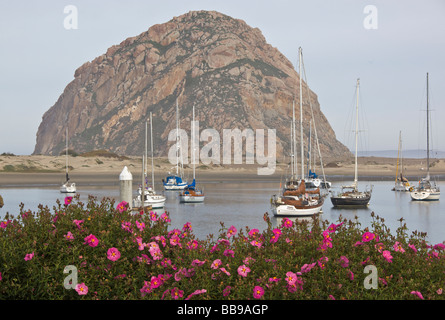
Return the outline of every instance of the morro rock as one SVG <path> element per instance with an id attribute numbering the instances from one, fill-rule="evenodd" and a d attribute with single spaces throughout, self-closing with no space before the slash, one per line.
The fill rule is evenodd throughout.
<path id="1" fill-rule="evenodd" d="M 152 26 L 145 32 L 111 47 L 102 55 L 84 64 L 75 71 L 73 81 L 69 83 L 57 101 L 44 115 L 37 133 L 34 154 L 58 155 L 65 147 L 65 128 L 68 127 L 70 148 L 80 153 L 102 148 L 123 155 L 141 155 L 144 149 L 145 123 L 152 111 L 155 152 L 155 156 L 166 156 L 173 142 L 168 142 L 168 133 L 176 127 L 176 99 L 178 99 L 181 128 L 189 130 L 194 104 L 201 129 L 210 128 L 217 130 L 222 135 L 222 129 L 276 129 L 277 141 L 277 160 L 281 160 L 283 155 L 289 157 L 290 143 L 290 126 L 292 115 L 292 104 L 294 100 L 297 108 L 297 139 L 299 139 L 299 76 L 291 62 L 275 48 L 268 44 L 259 29 L 249 27 L 245 22 L 217 12 L 194 11 L 172 19 L 166 23 Z M 349 150 L 335 138 L 335 134 L 321 110 L 315 93 L 309 90 L 322 156 L 338 157 L 350 154 Z M 310 111 L 306 83 L 303 92 L 305 142 L 309 131 Z"/>

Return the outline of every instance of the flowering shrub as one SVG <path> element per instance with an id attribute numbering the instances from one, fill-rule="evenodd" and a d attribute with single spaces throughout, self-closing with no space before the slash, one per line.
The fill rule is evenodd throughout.
<path id="1" fill-rule="evenodd" d="M 216 240 L 211 234 L 205 239 L 196 239 L 191 223 L 186 223 L 182 229 L 169 230 L 170 222 L 167 212 L 159 216 L 155 213 L 131 213 L 126 203 L 115 204 L 113 200 L 105 199 L 100 202 L 92 196 L 85 205 L 75 197 L 58 204 L 51 209 L 40 206 L 38 212 L 23 211 L 23 204 L 17 217 L 7 215 L 0 225 L 0 299 L 152 299 L 156 300 L 221 299 L 403 299 L 444 299 L 445 273 L 445 244 L 430 245 L 425 240 L 425 235 L 417 232 L 408 237 L 405 224 L 397 230 L 395 235 L 391 234 L 381 218 L 373 214 L 372 230 L 360 228 L 358 223 L 339 218 L 338 223 L 317 220 L 305 221 L 283 219 L 275 229 L 266 213 L 263 218 L 267 226 L 262 232 L 248 227 L 238 230 L 233 226 L 226 228 L 222 222 L 220 233 Z M 77 283 L 70 289 L 64 286 L 66 266 L 74 266 L 77 271 Z M 368 274 L 363 271 L 370 264 L 377 270 L 376 289 L 365 288 Z"/>

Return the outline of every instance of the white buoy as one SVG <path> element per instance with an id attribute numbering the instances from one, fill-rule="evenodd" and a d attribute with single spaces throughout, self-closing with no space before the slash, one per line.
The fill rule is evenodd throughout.
<path id="1" fill-rule="evenodd" d="M 127 166 L 125 166 L 119 176 L 120 192 L 120 202 L 125 201 L 128 203 L 130 209 L 132 206 L 132 175 L 130 171 L 128 170 Z"/>

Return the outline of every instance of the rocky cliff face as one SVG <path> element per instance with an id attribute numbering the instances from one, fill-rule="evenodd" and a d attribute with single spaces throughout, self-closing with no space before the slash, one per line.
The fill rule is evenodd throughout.
<path id="1" fill-rule="evenodd" d="M 189 131 L 193 104 L 196 109 L 196 120 L 200 120 L 200 128 L 214 128 L 222 135 L 222 129 L 276 129 L 278 161 L 284 153 L 287 157 L 290 149 L 290 123 L 292 116 L 292 103 L 295 98 L 297 122 L 299 118 L 299 76 L 290 61 L 275 48 L 268 44 L 259 29 L 249 27 L 244 21 L 235 19 L 217 12 L 199 11 L 185 14 L 166 23 L 152 26 L 149 30 L 108 49 L 106 53 L 83 65 L 75 71 L 74 80 L 68 84 L 56 103 L 44 115 L 38 130 L 34 154 L 58 154 L 65 148 L 65 127 L 69 129 L 70 148 L 82 152 L 98 149 L 105 149 L 120 154 L 141 155 L 144 149 L 145 122 L 151 112 L 153 113 L 155 156 L 166 156 L 173 142 L 167 142 L 169 132 L 176 127 L 176 99 L 178 99 L 181 127 Z M 348 149 L 335 139 L 335 134 L 321 111 L 316 95 L 309 91 L 323 156 L 342 156 L 350 153 Z M 305 137 L 309 131 L 310 111 L 306 85 L 303 86 Z M 299 139 L 299 129 L 297 124 L 297 139 Z"/>

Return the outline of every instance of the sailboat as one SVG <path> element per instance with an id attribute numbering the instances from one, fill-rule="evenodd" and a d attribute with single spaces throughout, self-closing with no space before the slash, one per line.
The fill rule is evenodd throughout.
<path id="1" fill-rule="evenodd" d="M 290 177 L 286 182 L 284 188 L 279 196 L 275 195 L 271 197 L 272 211 L 275 216 L 307 216 L 317 214 L 321 212 L 324 199 L 320 193 L 319 187 L 314 190 L 307 190 L 306 187 L 304 171 L 304 155 L 303 132 L 303 112 L 302 105 L 303 101 L 302 97 L 302 74 L 301 70 L 302 58 L 302 50 L 300 46 L 299 51 L 300 96 L 300 120 L 301 174 L 300 179 L 296 178 L 297 170 L 297 161 L 294 153 L 296 152 L 295 129 L 295 104 L 293 104 L 293 117 L 291 133 L 292 144 L 291 151 L 292 149 L 291 161 L 292 173 Z"/>
<path id="2" fill-rule="evenodd" d="M 411 199 L 415 201 L 432 201 L 439 200 L 440 196 L 440 189 L 435 183 L 430 181 L 429 162 L 429 92 L 428 84 L 429 76 L 427 72 L 427 173 L 426 177 L 421 179 L 418 186 L 413 189 L 410 193 Z"/>
<path id="3" fill-rule="evenodd" d="M 314 128 L 316 132 L 315 123 L 313 119 L 312 118 L 310 122 L 310 127 L 308 141 L 308 150 L 307 175 L 305 179 L 306 184 L 306 188 L 319 188 L 319 187 L 327 189 L 331 189 L 331 183 L 325 179 L 321 179 L 317 173 L 313 171 L 312 158 L 312 123 L 314 122 Z M 320 151 L 319 150 L 320 161 L 322 165 L 322 163 Z M 318 140 L 316 140 L 318 148 Z M 314 164 L 315 162 L 315 156 L 314 158 Z M 323 171 L 323 165 L 322 168 Z M 323 174 L 324 177 L 324 171 Z"/>
<path id="4" fill-rule="evenodd" d="M 183 181 L 182 158 L 181 159 L 181 169 L 179 164 L 180 162 L 180 154 L 182 154 L 182 150 L 180 151 L 179 123 L 179 118 L 178 103 L 176 98 L 176 125 L 177 129 L 176 140 L 177 149 L 176 154 L 176 175 L 169 172 L 166 178 L 162 179 L 163 185 L 165 190 L 182 190 L 187 187 L 188 184 L 187 181 Z"/>
<path id="5" fill-rule="evenodd" d="M 75 193 L 77 189 L 76 186 L 77 185 L 73 182 L 69 182 L 70 180 L 68 170 L 68 128 L 66 128 L 66 181 L 61 185 L 60 190 L 61 193 Z"/>
<path id="6" fill-rule="evenodd" d="M 313 171 L 312 170 L 312 140 L 311 142 L 312 136 L 312 119 L 309 124 L 310 124 L 309 128 L 310 127 L 308 139 L 308 143 L 307 162 L 307 176 L 305 180 L 306 184 L 306 187 L 311 188 L 316 188 L 320 187 L 321 183 L 321 179 L 319 179 L 317 174 Z"/>
<path id="7" fill-rule="evenodd" d="M 133 201 L 135 207 L 148 207 L 150 206 L 154 209 L 163 208 L 165 205 L 166 198 L 162 195 L 156 193 L 154 187 L 154 175 L 153 152 L 153 137 L 152 114 L 150 111 L 151 147 L 151 158 L 152 180 L 152 186 L 146 188 L 147 177 L 145 168 L 146 166 L 146 161 L 148 161 L 147 148 L 146 149 L 146 154 L 142 158 L 142 185 L 138 189 L 138 193 L 137 197 Z M 146 138 L 147 136 L 147 122 L 146 124 Z M 143 193 L 143 204 L 141 198 Z M 141 191 L 144 190 L 144 192 Z"/>
<path id="8" fill-rule="evenodd" d="M 402 143 L 401 132 L 399 134 L 399 141 L 398 152 L 396 168 L 395 184 L 393 189 L 392 190 L 392 191 L 396 191 L 405 192 L 412 190 L 412 186 L 410 184 L 408 180 L 403 174 L 403 157 L 401 154 L 402 147 Z M 398 171 L 399 165 L 399 160 L 400 158 L 401 168 L 400 177 Z"/>
<path id="9" fill-rule="evenodd" d="M 180 202 L 183 203 L 202 203 L 205 199 L 205 195 L 203 191 L 196 186 L 195 167 L 195 154 L 196 152 L 194 142 L 195 144 L 195 119 L 194 121 L 195 115 L 195 108 L 193 105 L 193 116 L 191 136 L 192 138 L 192 147 L 191 145 L 192 153 L 192 160 L 191 160 L 193 168 L 193 182 L 184 189 L 179 196 Z"/>
<path id="10" fill-rule="evenodd" d="M 334 194 L 331 197 L 331 201 L 334 207 L 358 207 L 367 206 L 371 198 L 372 186 L 370 190 L 360 191 L 358 189 L 358 168 L 357 157 L 358 135 L 358 115 L 359 93 L 359 79 L 357 79 L 356 92 L 357 97 L 356 108 L 356 118 L 355 141 L 355 172 L 354 181 L 352 185 L 348 186 L 342 186 L 342 189 L 340 193 Z"/>

